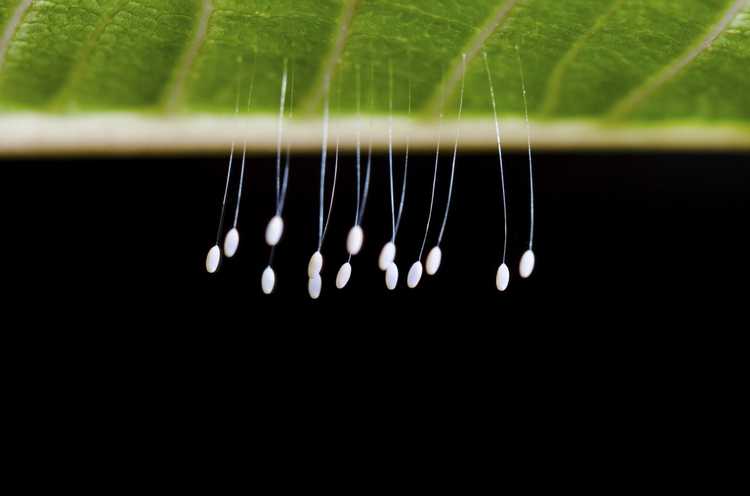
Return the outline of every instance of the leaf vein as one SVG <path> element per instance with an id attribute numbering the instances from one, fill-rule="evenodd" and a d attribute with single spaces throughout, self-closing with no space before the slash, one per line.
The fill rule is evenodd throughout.
<path id="1" fill-rule="evenodd" d="M 622 99 L 614 104 L 608 114 L 609 119 L 620 119 L 631 112 L 659 89 L 676 77 L 703 53 L 710 49 L 716 39 L 720 37 L 731 25 L 741 12 L 750 6 L 750 0 L 735 0 L 726 11 L 718 23 L 714 25 L 704 38 L 699 43 L 638 87 L 634 89 Z"/>
<path id="2" fill-rule="evenodd" d="M 2 38 L 0 38 L 0 70 L 4 64 L 6 54 L 12 40 L 26 13 L 31 6 L 33 0 L 23 0 L 16 9 L 4 29 L 3 32 Z"/>
<path id="3" fill-rule="evenodd" d="M 61 106 L 64 103 L 66 96 L 74 93 L 75 89 L 80 83 L 84 75 L 92 54 L 99 39 L 117 15 L 127 4 L 129 0 L 121 0 L 113 9 L 106 13 L 96 25 L 94 29 L 79 52 L 79 56 L 67 76 L 67 82 L 60 87 L 58 91 L 57 96 L 51 106 L 53 108 Z"/>
<path id="4" fill-rule="evenodd" d="M 320 104 L 324 97 L 339 61 L 343 53 L 349 38 L 351 24 L 360 0 L 346 0 L 342 10 L 342 14 L 338 33 L 329 53 L 324 59 L 316 83 L 310 91 L 302 106 L 305 112 L 310 113 L 314 111 Z"/>
<path id="5" fill-rule="evenodd" d="M 214 12 L 214 6 L 212 0 L 203 0 L 202 5 L 202 9 L 198 17 L 195 31 L 192 39 L 189 43 L 179 63 L 170 89 L 165 92 L 165 107 L 167 112 L 174 113 L 182 101 L 184 97 L 185 86 L 190 72 L 200 51 L 204 44 L 207 36 L 209 21 Z"/>
<path id="6" fill-rule="evenodd" d="M 623 4 L 624 0 L 615 0 L 596 20 L 589 30 L 584 33 L 566 52 L 556 65 L 553 70 L 547 84 L 547 88 L 541 110 L 541 114 L 552 114 L 559 103 L 562 81 L 566 73 L 568 68 L 575 60 L 579 53 L 584 47 L 589 40 L 601 30 L 609 19 L 619 8 Z"/>
<path id="7" fill-rule="evenodd" d="M 466 66 L 468 66 L 484 46 L 488 39 L 498 31 L 504 23 L 513 8 L 518 2 L 518 0 L 506 0 L 499 5 L 488 20 L 470 40 L 463 51 L 459 55 L 458 60 L 448 72 L 447 77 L 443 79 L 443 86 L 437 88 L 425 107 L 426 110 L 434 114 L 440 111 L 441 102 L 443 101 L 442 95 L 448 96 L 455 92 L 462 78 L 463 54 L 466 54 Z"/>

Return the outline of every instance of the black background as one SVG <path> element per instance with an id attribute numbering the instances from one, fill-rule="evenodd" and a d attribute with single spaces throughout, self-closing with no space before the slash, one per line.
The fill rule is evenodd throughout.
<path id="1" fill-rule="evenodd" d="M 750 173 L 747 155 L 603 154 L 536 154 L 537 227 L 536 240 L 537 267 L 531 279 L 520 281 L 517 262 L 525 247 L 528 225 L 526 160 L 522 154 L 507 156 L 512 280 L 507 294 L 497 292 L 494 281 L 500 255 L 502 228 L 496 157 L 489 155 L 460 155 L 454 205 L 443 246 L 443 264 L 436 278 L 425 277 L 419 290 L 406 289 L 403 277 L 417 254 L 427 211 L 433 157 L 413 156 L 404 221 L 398 241 L 402 278 L 397 292 L 387 292 L 375 259 L 389 232 L 386 156 L 377 157 L 363 253 L 355 259 L 353 277 L 346 291 L 334 289 L 335 274 L 344 259 L 345 237 L 353 219 L 353 157 L 342 157 L 339 193 L 325 247 L 324 290 L 318 302 L 308 298 L 306 269 L 316 238 L 318 157 L 294 156 L 286 218 L 287 229 L 276 257 L 277 292 L 269 297 L 261 294 L 260 277 L 268 255 L 262 234 L 274 207 L 274 158 L 252 157 L 240 222 L 240 252 L 214 275 L 205 274 L 205 254 L 214 241 L 227 157 L 89 159 L 4 161 L 1 166 L 4 237 L 3 351 L 9 382 L 18 391 L 18 404 L 50 403 L 29 418 L 70 405 L 94 403 L 97 411 L 117 412 L 131 419 L 165 408 L 165 426 L 186 415 L 200 423 L 214 412 L 221 420 L 210 427 L 231 435 L 252 416 L 317 433 L 307 415 L 343 402 L 341 415 L 360 411 L 401 422 L 404 408 L 425 405 L 428 415 L 466 410 L 474 420 L 489 418 L 490 424 L 468 422 L 463 428 L 481 435 L 504 414 L 508 424 L 533 426 L 532 432 L 567 432 L 568 425 L 605 425 L 612 413 L 634 421 L 666 405 L 690 412 L 697 394 L 716 406 L 735 396 L 733 381 L 743 376 L 748 240 Z M 437 211 L 444 207 L 449 167 L 442 165 Z"/>
<path id="2" fill-rule="evenodd" d="M 496 156 L 489 154 L 459 156 L 454 203 L 443 244 L 443 264 L 437 277 L 425 276 L 418 290 L 406 289 L 405 276 L 418 251 L 427 213 L 433 156 L 412 155 L 404 220 L 398 239 L 399 290 L 388 292 L 375 262 L 390 230 L 387 189 L 387 156 L 375 157 L 370 203 L 365 219 L 366 239 L 364 252 L 355 258 L 351 285 L 341 292 L 334 287 L 336 271 L 345 258 L 345 236 L 352 223 L 354 194 L 353 155 L 342 156 L 333 220 L 325 244 L 324 291 L 318 302 L 308 300 L 306 266 L 316 242 L 317 222 L 318 156 L 293 156 L 284 236 L 276 256 L 277 290 L 271 297 L 260 293 L 260 276 L 269 256 L 262 235 L 274 208 L 274 156 L 250 157 L 240 222 L 240 252 L 213 276 L 204 273 L 205 254 L 214 241 L 227 163 L 227 157 L 88 159 L 6 161 L 2 163 L 7 298 L 13 309 L 33 305 L 32 318 L 46 315 L 45 308 L 85 322 L 95 310 L 106 313 L 109 319 L 150 322 L 158 318 L 222 329 L 222 323 L 231 321 L 248 331 L 270 332 L 280 326 L 313 333 L 377 326 L 384 330 L 523 333 L 538 326 L 561 332 L 580 325 L 608 327 L 626 322 L 641 327 L 703 315 L 737 309 L 746 295 L 750 172 L 747 155 L 598 153 L 573 154 L 536 153 L 536 272 L 525 282 L 517 276 L 517 265 L 528 235 L 528 198 L 527 163 L 523 154 L 510 154 L 506 161 L 510 216 L 509 261 L 512 273 L 509 291 L 503 295 L 493 287 L 503 238 Z M 427 247 L 433 245 L 445 203 L 450 155 L 442 156 L 435 220 Z M 400 172 L 403 156 L 396 155 L 396 170 Z"/>

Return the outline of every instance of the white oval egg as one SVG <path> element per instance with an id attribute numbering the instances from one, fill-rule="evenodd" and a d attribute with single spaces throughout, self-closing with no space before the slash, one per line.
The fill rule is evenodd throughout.
<path id="1" fill-rule="evenodd" d="M 339 289 L 343 289 L 348 283 L 350 279 L 352 271 L 352 267 L 350 263 L 347 262 L 342 265 L 339 270 L 337 274 L 336 281 L 336 287 Z"/>
<path id="2" fill-rule="evenodd" d="M 224 253 L 226 257 L 230 258 L 234 256 L 238 249 L 239 241 L 239 233 L 236 228 L 232 228 L 225 237 L 223 248 L 224 248 Z"/>
<path id="3" fill-rule="evenodd" d="M 218 245 L 214 245 L 209 251 L 207 255 L 205 265 L 208 273 L 215 273 L 217 270 L 220 262 L 221 256 L 221 251 Z"/>
<path id="4" fill-rule="evenodd" d="M 263 272 L 261 282 L 262 289 L 264 294 L 270 294 L 273 292 L 275 284 L 275 273 L 271 266 L 268 266 Z"/>
<path id="5" fill-rule="evenodd" d="M 392 262 L 387 268 L 385 276 L 386 286 L 389 290 L 394 290 L 397 286 L 399 275 L 398 269 L 395 263 Z"/>
<path id="6" fill-rule="evenodd" d="M 347 238 L 347 250 L 350 255 L 357 255 L 360 251 L 362 247 L 364 239 L 364 235 L 362 227 L 358 225 L 354 225 L 349 232 Z"/>
<path id="7" fill-rule="evenodd" d="M 278 244 L 283 234 L 284 228 L 284 224 L 283 220 L 280 216 L 276 215 L 269 222 L 266 229 L 265 235 L 266 243 L 270 246 L 274 246 Z"/>
<path id="8" fill-rule="evenodd" d="M 323 264 L 323 257 L 320 251 L 316 251 L 311 257 L 308 266 L 308 277 L 312 278 L 316 275 L 320 274 Z"/>
<path id="9" fill-rule="evenodd" d="M 309 279 L 308 284 L 308 288 L 309 296 L 313 299 L 318 299 L 321 293 L 322 287 L 322 279 L 318 273 Z"/>
<path id="10" fill-rule="evenodd" d="M 439 269 L 441 264 L 442 258 L 442 252 L 440 247 L 436 246 L 430 250 L 426 260 L 425 268 L 428 275 L 435 275 Z"/>
<path id="11" fill-rule="evenodd" d="M 411 267 L 408 273 L 407 278 L 407 283 L 408 287 L 413 289 L 417 287 L 421 279 L 423 272 L 423 267 L 421 262 L 417 260 Z"/>
<path id="12" fill-rule="evenodd" d="M 389 242 L 384 245 L 381 251 L 379 256 L 378 263 L 379 268 L 384 271 L 394 262 L 396 254 L 396 247 L 393 242 Z"/>
<path id="13" fill-rule="evenodd" d="M 505 291 L 509 284 L 510 276 L 510 272 L 508 267 L 504 262 L 498 269 L 496 276 L 496 286 L 499 291 Z"/>
<path id="14" fill-rule="evenodd" d="M 520 262 L 519 267 L 519 272 L 521 277 L 525 279 L 529 277 L 532 273 L 534 269 L 535 263 L 535 253 L 531 250 L 527 250 L 523 255 Z"/>

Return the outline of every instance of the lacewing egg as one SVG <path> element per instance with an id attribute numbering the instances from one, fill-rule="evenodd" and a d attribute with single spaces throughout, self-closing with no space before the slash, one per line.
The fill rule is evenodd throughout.
<path id="1" fill-rule="evenodd" d="M 261 282 L 262 289 L 264 294 L 270 294 L 273 292 L 275 284 L 275 273 L 272 267 L 268 266 L 263 272 Z"/>
<path id="2" fill-rule="evenodd" d="M 535 263 L 535 256 L 533 250 L 527 250 L 523 255 L 520 262 L 519 267 L 519 271 L 520 275 L 523 279 L 530 277 L 534 269 Z"/>
<path id="3" fill-rule="evenodd" d="M 421 279 L 423 272 L 423 267 L 421 261 L 416 261 L 411 267 L 408 273 L 407 278 L 407 283 L 408 287 L 413 289 L 417 287 Z"/>
<path id="4" fill-rule="evenodd" d="M 284 228 L 284 223 L 282 218 L 277 215 L 272 218 L 269 222 L 266 229 L 265 235 L 266 243 L 270 246 L 276 246 L 279 242 L 283 234 Z"/>
<path id="5" fill-rule="evenodd" d="M 207 255 L 206 262 L 206 269 L 208 273 L 214 273 L 217 271 L 221 257 L 221 253 L 220 249 L 218 245 L 214 245 L 209 251 Z"/>
<path id="6" fill-rule="evenodd" d="M 442 253 L 441 248 L 437 246 L 431 249 L 426 260 L 425 268 L 428 275 L 435 275 L 439 269 L 441 264 L 442 258 Z"/>
<path id="7" fill-rule="evenodd" d="M 339 270 L 337 274 L 336 281 L 336 287 L 339 289 L 343 289 L 348 283 L 350 279 L 352 271 L 352 267 L 350 263 L 347 262 L 342 265 Z"/>
<path id="8" fill-rule="evenodd" d="M 239 241 L 239 233 L 236 228 L 232 228 L 227 234 L 224 241 L 224 252 L 225 256 L 229 258 L 233 257 L 236 253 L 238 249 Z"/>
<path id="9" fill-rule="evenodd" d="M 311 257 L 308 266 L 308 277 L 312 279 L 315 275 L 319 275 L 322 269 L 323 263 L 323 257 L 320 251 L 316 251 Z"/>
<path id="10" fill-rule="evenodd" d="M 396 245 L 392 242 L 388 242 L 383 247 L 379 256 L 378 265 L 381 270 L 385 271 L 394 262 L 396 253 Z"/>
<path id="11" fill-rule="evenodd" d="M 398 269 L 395 263 L 392 262 L 387 268 L 385 276 L 386 286 L 389 290 L 394 290 L 397 286 L 399 275 Z"/>
<path id="12" fill-rule="evenodd" d="M 406 285 L 413 289 L 419 285 L 419 281 L 422 280 L 422 262 L 418 261 L 414 262 L 409 270 L 409 272 L 406 276 Z"/>
<path id="13" fill-rule="evenodd" d="M 318 273 L 309 279 L 308 286 L 308 290 L 309 294 L 312 299 L 318 299 L 321 293 L 322 287 L 322 279 Z"/>
<path id="14" fill-rule="evenodd" d="M 509 284 L 510 276 L 510 272 L 508 267 L 504 262 L 498 269 L 496 276 L 496 286 L 499 291 L 505 291 Z"/>
<path id="15" fill-rule="evenodd" d="M 357 255 L 360 251 L 363 245 L 364 235 L 362 227 L 358 225 L 354 225 L 349 232 L 347 238 L 347 250 L 350 255 Z"/>

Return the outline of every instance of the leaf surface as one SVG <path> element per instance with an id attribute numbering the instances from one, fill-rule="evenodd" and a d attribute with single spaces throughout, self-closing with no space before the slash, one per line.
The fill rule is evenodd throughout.
<path id="1" fill-rule="evenodd" d="M 270 148 L 275 141 L 273 115 L 278 108 L 281 73 L 286 62 L 293 76 L 295 121 L 288 134 L 301 149 L 320 142 L 320 119 L 325 101 L 330 101 L 334 130 L 347 145 L 354 142 L 354 116 L 366 117 L 362 132 L 382 144 L 391 107 L 401 145 L 408 134 L 416 145 L 431 146 L 438 133 L 452 127 L 438 125 L 441 112 L 448 122 L 455 117 L 466 55 L 464 138 L 468 146 L 492 147 L 494 140 L 488 84 L 483 54 L 487 55 L 508 146 L 525 143 L 520 68 L 525 76 L 535 146 L 568 147 L 605 146 L 650 147 L 750 147 L 750 6 L 748 0 L 479 0 L 460 2 L 445 0 L 0 0 L 0 150 L 8 152 L 41 151 L 207 150 L 225 148 L 228 140 L 251 131 L 251 148 Z M 242 102 L 240 119 L 233 118 L 238 99 Z M 253 90 L 250 110 L 245 107 L 251 85 Z"/>

